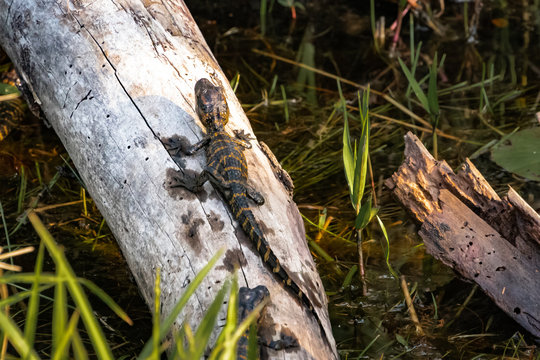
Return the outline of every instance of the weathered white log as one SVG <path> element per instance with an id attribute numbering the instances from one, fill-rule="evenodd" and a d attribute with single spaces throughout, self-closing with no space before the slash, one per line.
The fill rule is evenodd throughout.
<path id="1" fill-rule="evenodd" d="M 295 297 L 290 295 L 264 266 L 258 255 L 220 197 L 210 185 L 205 185 L 205 194 L 195 195 L 183 189 L 171 189 L 168 184 L 178 167 L 164 147 L 162 140 L 175 135 L 184 136 L 193 144 L 203 136 L 202 127 L 194 112 L 194 83 L 203 76 L 224 87 L 231 113 L 228 129 L 245 129 L 252 134 L 247 118 L 184 3 L 180 0 L 147 1 L 141 0 L 50 1 L 26 0 L 0 0 L 0 41 L 66 148 L 93 198 L 112 230 L 147 303 L 152 306 L 156 268 L 161 268 L 162 315 L 169 313 L 189 282 L 219 248 L 227 248 L 226 253 L 189 303 L 178 321 L 187 320 L 194 329 L 224 280 L 239 266 L 240 285 L 254 287 L 263 283 L 270 290 L 271 298 L 262 325 L 276 340 L 282 332 L 298 338 L 301 347 L 278 352 L 268 350 L 271 358 L 306 358 L 327 359 L 338 358 L 327 312 L 327 301 L 321 281 L 306 243 L 303 223 L 298 211 L 255 140 L 253 149 L 245 151 L 249 166 L 250 184 L 265 196 L 266 204 L 253 210 L 276 254 L 314 304 L 325 329 L 324 334 L 312 314 Z M 186 160 L 187 169 L 200 171 L 205 160 L 202 154 Z"/>
<path id="2" fill-rule="evenodd" d="M 385 183 L 401 203 L 421 225 L 419 233 L 424 241 L 427 251 L 466 278 L 477 283 L 494 301 L 500 308 L 536 337 L 540 336 L 540 217 L 511 187 L 507 196 L 501 199 L 468 158 L 456 175 L 445 161 L 435 161 L 416 136 L 409 133 L 405 137 L 405 160 L 398 170 Z"/>

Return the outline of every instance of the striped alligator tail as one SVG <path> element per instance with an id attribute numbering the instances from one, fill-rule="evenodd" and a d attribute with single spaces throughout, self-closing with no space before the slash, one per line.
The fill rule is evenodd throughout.
<path id="1" fill-rule="evenodd" d="M 282 281 L 283 285 L 303 302 L 319 321 L 318 317 L 311 302 L 304 292 L 299 287 L 290 277 L 283 267 L 281 267 L 279 260 L 271 249 L 254 217 L 252 211 L 250 210 L 245 188 L 243 186 L 234 184 L 231 189 L 232 195 L 229 200 L 229 204 L 234 215 L 247 235 L 253 243 L 264 262 L 278 278 Z"/>

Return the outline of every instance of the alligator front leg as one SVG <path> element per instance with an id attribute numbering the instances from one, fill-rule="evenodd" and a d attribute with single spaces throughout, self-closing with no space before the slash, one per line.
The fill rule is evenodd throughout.
<path id="1" fill-rule="evenodd" d="M 253 138 L 252 138 L 250 134 L 248 134 L 244 133 L 244 130 L 233 130 L 234 134 L 235 134 L 235 138 L 233 138 L 233 141 L 237 144 L 247 149 L 251 149 L 252 147 L 250 141 L 255 139 Z"/>
<path id="2" fill-rule="evenodd" d="M 180 177 L 174 177 L 171 187 L 183 187 L 190 191 L 195 193 L 200 192 L 204 184 L 209 181 L 217 187 L 222 191 L 227 191 L 230 187 L 225 180 L 222 175 L 215 170 L 211 168 L 207 168 L 197 175 L 189 175 L 185 172 L 178 172 L 183 175 Z"/>
<path id="3" fill-rule="evenodd" d="M 185 137 L 176 136 L 162 140 L 164 145 L 167 150 L 172 156 L 176 156 L 180 153 L 184 154 L 189 156 L 194 154 L 201 149 L 206 146 L 207 146 L 210 139 L 208 136 L 203 137 L 200 141 L 192 145 L 190 145 Z"/>

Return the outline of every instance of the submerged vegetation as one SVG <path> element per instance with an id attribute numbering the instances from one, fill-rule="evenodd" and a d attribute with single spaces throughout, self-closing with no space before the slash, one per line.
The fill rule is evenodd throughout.
<path id="1" fill-rule="evenodd" d="M 392 200 L 382 182 L 401 164 L 404 133 L 413 130 L 437 157 L 456 167 L 469 156 L 499 193 L 510 184 L 536 209 L 540 209 L 540 157 L 526 156 L 540 149 L 538 118 L 540 71 L 534 61 L 538 48 L 540 4 L 535 0 L 526 0 L 511 6 L 507 1 L 386 2 L 317 1 L 311 2 L 260 0 L 246 6 L 210 1 L 188 1 L 192 12 L 242 103 L 258 138 L 266 142 L 295 181 L 295 197 L 306 223 L 307 238 L 329 297 L 331 317 L 340 355 L 345 359 L 428 358 L 461 359 L 540 359 L 540 353 L 532 339 L 502 313 L 476 286 L 460 281 L 450 270 L 427 254 L 406 214 Z M 9 272 L 0 279 L 2 332 L 10 334 L 12 350 L 4 339 L 2 353 L 61 358 L 69 342 L 76 358 L 86 358 L 100 351 L 122 359 L 147 354 L 157 359 L 165 329 L 153 317 L 140 298 L 108 228 L 72 167 L 57 137 L 29 114 L 24 123 L 0 144 L 0 230 L 4 252 L 39 246 L 35 269 L 29 255 L 3 258 Z M 197 357 L 204 349 L 216 309 L 210 309 L 207 322 L 194 332 L 187 326 L 180 333 L 191 347 L 175 349 L 181 358 Z M 66 253 L 44 241 L 41 246 L 27 219 L 34 225 L 38 213 Z M 229 356 L 240 333 L 233 312 L 220 340 Z M 234 280 L 218 295 L 237 294 Z M 17 264 L 34 273 L 17 274 Z M 86 299 L 81 286 L 93 294 Z M 126 324 L 133 320 L 137 331 Z M 76 326 L 81 319 L 87 327 Z"/>

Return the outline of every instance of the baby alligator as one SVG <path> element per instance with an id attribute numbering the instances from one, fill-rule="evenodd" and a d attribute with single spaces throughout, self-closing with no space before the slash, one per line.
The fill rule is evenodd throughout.
<path id="1" fill-rule="evenodd" d="M 14 128 L 16 128 L 22 121 L 24 117 L 24 110 L 25 102 L 19 97 L 8 100 L 0 100 L 0 142 L 4 140 Z M 16 84 L 19 78 L 12 65 L 9 70 L 0 74 L 0 83 L 6 85 L 10 85 L 10 93 L 16 88 Z M 4 60 L 6 57 L 0 53 L 0 59 Z M 4 64 L 1 66 L 5 66 L 9 64 Z M 4 95 L 4 93 L 0 93 L 0 95 Z"/>
<path id="2" fill-rule="evenodd" d="M 196 106 L 197 113 L 206 128 L 206 136 L 200 141 L 186 149 L 179 150 L 190 156 L 205 146 L 207 161 L 206 167 L 197 177 L 190 177 L 184 174 L 181 178 L 176 178 L 174 186 L 181 186 L 193 192 L 199 191 L 205 182 L 209 181 L 222 193 L 229 205 L 234 216 L 255 246 L 263 261 L 282 282 L 286 288 L 301 300 L 314 315 L 319 325 L 323 329 L 322 325 L 310 300 L 282 267 L 278 259 L 270 247 L 254 217 L 248 202 L 248 197 L 255 201 L 259 206 L 265 202 L 262 195 L 247 184 L 248 174 L 247 162 L 243 153 L 243 148 L 251 148 L 248 136 L 242 132 L 235 131 L 236 137 L 231 137 L 225 130 L 229 115 L 228 106 L 221 88 L 214 86 L 208 79 L 202 78 L 195 84 Z"/>
<path id="3" fill-rule="evenodd" d="M 238 300 L 238 324 L 244 321 L 247 317 L 258 305 L 267 300 L 270 296 L 268 289 L 264 285 L 260 285 L 252 289 L 246 287 L 242 287 L 239 289 Z M 251 350 L 249 342 L 250 338 L 250 326 L 243 334 L 238 342 L 237 355 L 237 360 L 244 360 L 249 358 L 253 358 L 249 352 Z M 259 359 L 258 345 L 255 345 L 256 354 L 255 358 Z M 257 324 L 256 320 L 253 329 L 256 330 Z"/>

